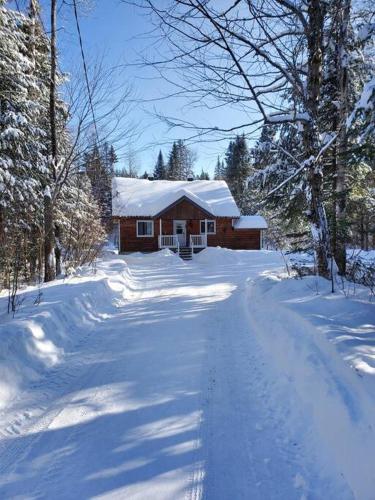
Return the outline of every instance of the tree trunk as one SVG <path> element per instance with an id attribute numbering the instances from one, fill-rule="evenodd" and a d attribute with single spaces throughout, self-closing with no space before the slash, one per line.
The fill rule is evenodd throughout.
<path id="1" fill-rule="evenodd" d="M 56 270 L 56 276 L 57 276 L 61 275 L 62 271 L 61 262 L 61 256 L 60 229 L 59 225 L 55 224 L 55 250 Z"/>
<path id="2" fill-rule="evenodd" d="M 337 90 L 337 101 L 339 101 L 337 138 L 336 179 L 335 202 L 336 233 L 335 242 L 334 255 L 340 274 L 344 275 L 346 271 L 346 244 L 347 240 L 346 221 L 347 190 L 346 167 L 347 139 L 346 122 L 348 114 L 348 87 L 347 54 L 348 32 L 351 4 L 350 0 L 337 0 L 336 11 L 337 32 L 336 51 L 336 70 L 338 87 Z"/>
<path id="3" fill-rule="evenodd" d="M 56 277 L 55 272 L 55 264 L 54 245 L 55 237 L 54 233 L 53 214 L 53 210 L 52 201 L 49 190 L 46 190 L 44 194 L 44 282 L 52 281 Z"/>
<path id="4" fill-rule="evenodd" d="M 327 218 L 322 198 L 323 186 L 323 180 L 322 167 L 316 166 L 316 168 L 311 168 L 308 175 L 308 185 L 307 199 L 309 206 L 309 219 L 317 265 L 318 275 L 326 277 L 330 276 L 329 257 L 330 253 L 329 238 L 330 240 Z"/>
<path id="5" fill-rule="evenodd" d="M 362 250 L 364 249 L 365 241 L 365 237 L 364 218 L 364 212 L 361 212 L 360 219 L 360 246 Z"/>
<path id="6" fill-rule="evenodd" d="M 50 86 L 50 102 L 49 111 L 50 115 L 51 151 L 51 167 L 52 173 L 51 178 L 56 181 L 57 151 L 56 120 L 56 0 L 51 0 L 51 63 Z M 44 248 L 45 270 L 44 280 L 47 282 L 55 279 L 56 274 L 54 249 L 55 245 L 54 222 L 53 205 L 51 196 L 50 187 L 45 188 L 44 199 Z"/>
<path id="7" fill-rule="evenodd" d="M 37 17 L 40 11 L 37 0 L 29 0 L 29 16 L 32 22 L 31 24 L 30 43 L 28 48 L 32 65 L 32 71 L 36 71 L 36 56 L 35 51 L 37 34 L 36 29 Z M 36 224 L 31 224 L 31 237 L 29 255 L 30 280 L 34 282 L 37 274 L 38 252 L 38 248 L 40 244 L 39 235 Z M 35 91 L 33 89 L 29 89 L 31 100 L 34 100 L 34 95 Z"/>
<path id="8" fill-rule="evenodd" d="M 323 167 L 322 162 L 316 159 L 319 151 L 319 134 L 317 129 L 319 104 L 322 81 L 323 61 L 323 28 L 325 9 L 322 0 L 309 0 L 308 7 L 308 15 L 309 19 L 307 35 L 308 49 L 308 64 L 307 87 L 306 106 L 311 120 L 310 124 L 305 126 L 304 135 L 305 154 L 306 161 L 310 162 L 307 179 L 308 184 L 307 193 L 307 200 L 309 207 L 309 219 L 319 275 L 328 277 L 330 273 L 329 264 L 330 245 L 327 218 L 323 203 Z"/>
<path id="9" fill-rule="evenodd" d="M 364 228 L 365 226 L 364 237 L 364 250 L 367 251 L 369 250 L 369 216 L 367 212 L 365 215 L 364 222 L 365 220 Z"/>
<path id="10" fill-rule="evenodd" d="M 53 169 L 56 169 L 57 161 L 57 147 L 56 124 L 56 56 L 57 58 L 56 49 L 56 0 L 51 0 L 51 66 L 50 89 L 50 120 L 51 142 L 51 149 L 53 164 Z"/>
<path id="11" fill-rule="evenodd" d="M 31 228 L 31 238 L 29 254 L 30 272 L 30 278 L 33 283 L 36 279 L 37 275 L 38 251 L 39 236 L 36 225 L 33 224 Z"/>

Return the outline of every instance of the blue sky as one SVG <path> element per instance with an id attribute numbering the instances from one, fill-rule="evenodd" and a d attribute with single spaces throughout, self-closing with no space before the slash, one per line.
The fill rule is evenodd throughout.
<path id="1" fill-rule="evenodd" d="M 207 125 L 232 126 L 242 122 L 240 113 L 227 107 L 212 112 L 204 108 L 192 108 L 186 100 L 174 98 L 156 100 L 170 94 L 173 90 L 170 85 L 161 78 L 153 68 L 143 68 L 136 65 L 141 55 L 150 58 L 156 56 L 155 41 L 147 35 L 153 27 L 149 19 L 142 14 L 139 9 L 117 0 L 90 0 L 90 8 L 80 9 L 80 21 L 85 52 L 89 63 L 97 58 L 104 57 L 106 66 L 126 64 L 116 84 L 125 87 L 130 84 L 137 101 L 132 104 L 128 119 L 136 125 L 136 133 L 129 146 L 129 139 L 124 135 L 117 145 L 121 152 L 120 167 L 126 163 L 125 154 L 130 150 L 135 153 L 140 172 L 152 171 L 160 148 L 167 159 L 171 144 L 175 139 L 188 137 L 191 133 L 181 129 L 168 130 L 167 126 L 154 115 L 158 112 L 195 123 Z M 63 5 L 61 0 L 61 7 L 59 2 L 58 34 L 61 70 L 70 72 L 74 66 L 81 63 L 78 41 L 72 8 L 67 5 Z M 223 155 L 227 146 L 228 140 L 218 142 L 196 143 L 191 146 L 197 153 L 196 172 L 205 169 L 212 175 L 218 154 Z M 48 30 L 48 18 L 49 0 L 40 0 L 45 10 L 46 27 Z M 17 0 L 22 8 L 28 0 Z M 159 50 L 167 51 L 168 47 L 159 45 Z"/>

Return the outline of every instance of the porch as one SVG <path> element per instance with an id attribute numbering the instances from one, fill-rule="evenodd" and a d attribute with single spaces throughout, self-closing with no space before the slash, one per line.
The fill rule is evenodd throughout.
<path id="1" fill-rule="evenodd" d="M 158 245 L 159 249 L 168 248 L 180 252 L 180 249 L 189 248 L 193 254 L 195 249 L 202 249 L 207 247 L 207 233 L 208 221 L 184 220 L 172 220 L 172 234 L 163 234 L 163 223 L 162 219 L 159 219 L 159 226 Z M 199 228 L 205 230 L 199 234 L 192 234 L 191 229 L 196 231 Z M 170 220 L 166 223 L 167 229 L 171 228 Z"/>

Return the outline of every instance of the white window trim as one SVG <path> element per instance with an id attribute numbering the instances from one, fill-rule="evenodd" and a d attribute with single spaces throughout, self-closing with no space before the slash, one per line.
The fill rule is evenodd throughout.
<path id="1" fill-rule="evenodd" d="M 154 237 L 154 222 L 155 221 L 147 219 L 149 220 L 136 220 L 136 230 L 137 238 L 149 238 Z M 151 223 L 152 225 L 152 234 L 150 235 L 140 235 L 138 232 L 138 223 Z"/>
<path id="2" fill-rule="evenodd" d="M 207 225 L 209 222 L 213 222 L 214 224 L 214 231 L 212 232 L 207 232 L 207 235 L 215 235 L 216 233 L 216 220 L 214 219 L 207 219 Z M 205 232 L 202 232 L 201 229 L 201 224 L 206 222 L 204 221 L 206 220 L 200 220 L 200 234 L 205 234 Z"/>

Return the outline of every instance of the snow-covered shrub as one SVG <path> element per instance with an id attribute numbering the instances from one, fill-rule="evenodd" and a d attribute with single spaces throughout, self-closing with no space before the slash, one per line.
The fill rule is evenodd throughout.
<path id="1" fill-rule="evenodd" d="M 356 257 L 350 260 L 348 264 L 347 279 L 351 281 L 365 286 L 369 289 L 371 296 L 375 297 L 375 262 L 367 261 L 359 256 Z"/>

